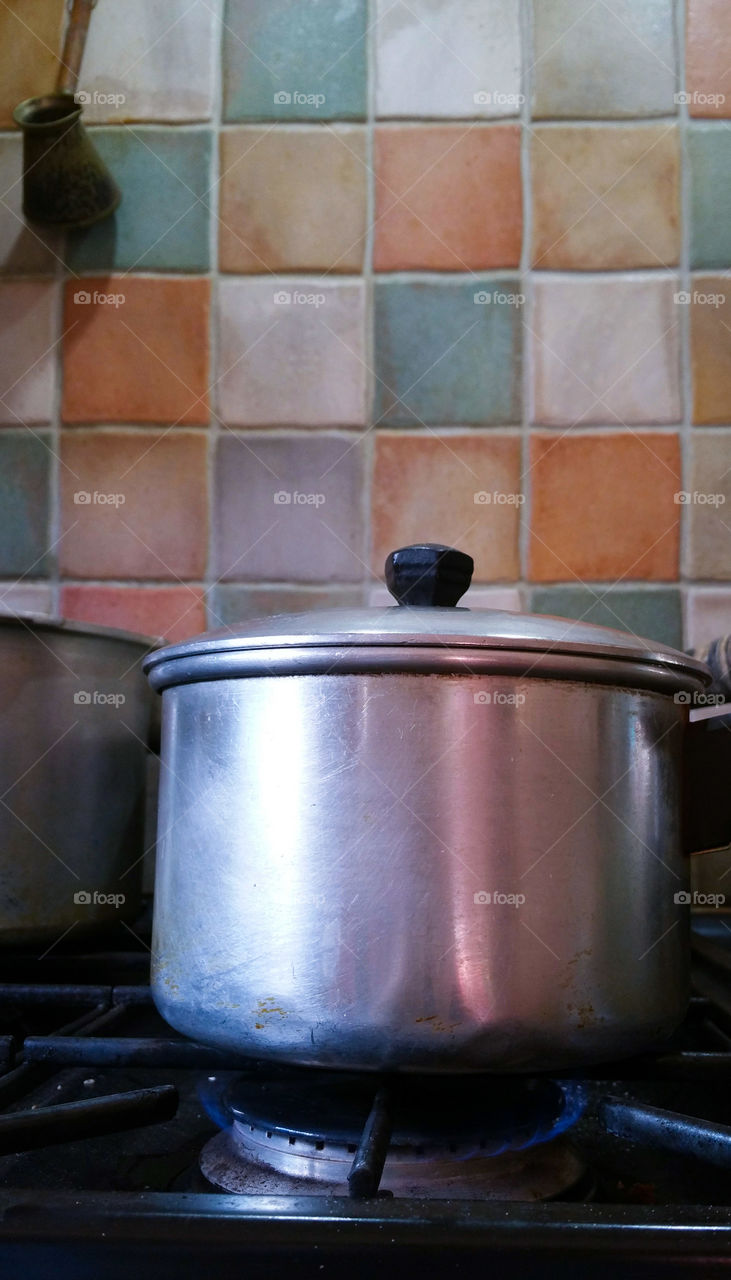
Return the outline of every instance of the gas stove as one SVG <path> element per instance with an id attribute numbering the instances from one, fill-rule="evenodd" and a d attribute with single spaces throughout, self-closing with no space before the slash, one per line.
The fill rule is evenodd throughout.
<path id="1" fill-rule="evenodd" d="M 112 950 L 77 952 L 58 946 L 42 958 L 19 952 L 0 952 L 0 1257 L 7 1273 L 59 1278 L 158 1277 L 215 1273 L 219 1277 L 340 1274 L 397 1276 L 417 1267 L 421 1277 L 483 1276 L 492 1265 L 505 1277 L 563 1276 L 567 1261 L 579 1276 L 726 1275 L 731 1264 L 731 919 L 717 912 L 694 920 L 694 997 L 685 1024 L 659 1052 L 630 1060 L 552 1076 L 379 1077 L 276 1065 L 242 1059 L 180 1038 L 165 1025 L 150 1000 L 144 931 L 123 931 Z"/>

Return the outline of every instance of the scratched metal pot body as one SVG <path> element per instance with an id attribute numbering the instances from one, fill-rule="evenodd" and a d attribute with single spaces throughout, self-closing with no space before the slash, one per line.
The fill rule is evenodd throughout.
<path id="1" fill-rule="evenodd" d="M 671 1031 L 683 1017 L 688 1000 L 688 862 L 681 843 L 681 781 L 687 708 L 674 694 L 703 688 L 706 669 L 685 656 L 619 633 L 559 620 L 452 608 L 398 608 L 269 619 L 241 634 L 219 633 L 150 656 L 146 663 L 152 684 L 164 690 L 161 789 L 152 979 L 155 1002 L 170 1024 L 191 1037 L 246 1054 L 319 1066 L 366 1069 L 527 1071 L 611 1058 L 646 1049 Z"/>

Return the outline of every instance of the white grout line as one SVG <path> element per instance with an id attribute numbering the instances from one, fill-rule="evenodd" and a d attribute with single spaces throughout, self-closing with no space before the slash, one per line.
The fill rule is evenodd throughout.
<path id="1" fill-rule="evenodd" d="M 219 179 L 220 161 L 220 132 L 223 108 L 223 46 L 224 32 L 222 0 L 213 0 L 216 6 L 213 41 L 215 64 L 212 116 L 212 143 L 208 191 L 210 260 L 208 273 L 210 282 L 209 347 L 209 414 L 206 460 L 206 481 L 208 516 L 208 542 L 204 580 L 205 594 L 206 626 L 219 626 L 219 620 L 211 615 L 215 608 L 210 589 L 216 580 L 215 565 L 216 502 L 215 495 L 215 461 L 221 430 L 216 412 L 219 390 L 217 383 L 218 373 L 218 292 L 219 282 L 218 261 L 219 225 L 218 216 L 221 195 Z"/>
<path id="2" fill-rule="evenodd" d="M 692 442 L 692 378 L 690 352 L 690 327 L 692 306 L 680 307 L 681 394 L 683 405 L 683 417 L 679 432 L 681 464 L 681 490 L 690 488 L 690 477 Z M 691 181 L 687 142 L 689 114 L 687 104 L 680 103 L 678 107 L 678 127 L 680 151 L 680 220 L 681 241 L 678 274 L 680 290 L 688 291 L 691 287 L 690 262 L 690 243 L 691 221 L 690 217 Z M 686 572 L 689 562 L 690 518 L 689 509 L 680 507 L 679 583 L 684 644 L 689 644 L 688 632 L 689 616 Z M 678 71 L 677 92 L 685 88 L 685 0 L 675 0 L 675 25 Z"/>
<path id="3" fill-rule="evenodd" d="M 523 226 L 523 239 L 520 264 L 521 290 L 525 296 L 521 317 L 523 324 L 528 321 L 532 330 L 533 287 L 532 258 L 532 221 L 531 138 L 530 129 L 533 85 L 532 0 L 521 0 L 521 52 L 522 68 L 521 91 L 525 99 L 521 107 L 521 167 Z M 521 490 L 525 499 L 519 512 L 519 579 L 517 583 L 523 609 L 530 608 L 530 588 L 528 581 L 531 511 L 532 507 L 532 470 L 530 465 L 533 365 L 533 345 L 530 333 L 524 328 L 521 346 L 523 364 L 522 368 L 521 469 Z"/>

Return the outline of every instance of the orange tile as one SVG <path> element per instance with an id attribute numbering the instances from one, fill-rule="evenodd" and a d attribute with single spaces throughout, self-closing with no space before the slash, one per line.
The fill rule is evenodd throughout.
<path id="1" fill-rule="evenodd" d="M 63 585 L 61 591 L 61 613 L 64 617 L 84 622 L 95 623 L 156 637 L 163 637 L 172 642 L 180 641 L 206 630 L 205 593 L 203 587 L 181 586 L 157 588 L 153 587 L 79 585 Z"/>
<path id="2" fill-rule="evenodd" d="M 520 260 L 522 229 L 520 158 L 520 129 L 513 125 L 464 126 L 456 125 L 382 126 L 375 131 L 376 209 L 374 264 L 376 270 L 418 269 L 457 270 L 517 266 Z"/>
<path id="3" fill-rule="evenodd" d="M 205 279 L 175 279 L 106 276 L 68 282 L 65 297 L 63 365 L 64 369 L 63 418 L 67 423 L 118 422 L 205 424 L 209 417 L 207 397 L 209 281 Z"/>
<path id="4" fill-rule="evenodd" d="M 19 102 L 27 98 L 50 92 L 54 88 L 61 45 L 61 29 L 65 6 L 64 0 L 4 0 L 0 11 L 0 127 L 12 126 L 12 111 Z"/>
<path id="5" fill-rule="evenodd" d="M 334 125 L 325 130 L 317 124 L 311 128 L 280 126 L 276 129 L 247 127 L 225 130 L 220 136 L 222 173 L 219 230 L 220 268 L 225 271 L 261 273 L 270 270 L 310 270 L 361 271 L 366 233 L 366 197 L 365 130 L 356 126 Z"/>
<path id="6" fill-rule="evenodd" d="M 58 550 L 61 573 L 67 577 L 114 579 L 200 579 L 205 571 L 208 526 L 206 468 L 207 440 L 204 432 L 179 431 L 162 435 L 158 432 L 74 430 L 61 432 L 61 504 L 62 538 Z"/>
<path id="7" fill-rule="evenodd" d="M 731 76 L 728 71 L 731 64 L 731 8 L 727 0 L 687 0 L 686 87 L 689 98 L 688 108 L 691 116 L 731 118 Z"/>
<path id="8" fill-rule="evenodd" d="M 373 571 L 381 578 L 385 559 L 389 551 L 407 544 L 425 541 L 455 546 L 474 556 L 476 581 L 489 582 L 519 577 L 520 439 L 492 432 L 488 434 L 474 432 L 469 435 L 427 436 L 385 432 L 377 434 L 373 491 Z"/>
<path id="9" fill-rule="evenodd" d="M 531 442 L 532 503 L 529 577 L 535 581 L 612 580 L 626 579 L 675 580 L 678 574 L 679 512 L 673 496 L 680 490 L 680 459 L 678 435 L 668 433 L 628 433 L 603 435 L 592 434 L 565 436 L 535 433 Z"/>
<path id="10" fill-rule="evenodd" d="M 731 285 L 727 277 L 705 275 L 692 277 L 691 304 L 691 345 L 693 384 L 693 421 L 698 424 L 725 424 L 731 422 Z"/>
<path id="11" fill-rule="evenodd" d="M 620 269 L 674 265 L 678 260 L 680 243 L 679 222 L 679 148 L 677 128 L 664 125 L 614 127 L 601 125 L 580 127 L 544 127 L 533 130 L 531 157 L 533 180 L 533 266 L 542 269 Z"/>

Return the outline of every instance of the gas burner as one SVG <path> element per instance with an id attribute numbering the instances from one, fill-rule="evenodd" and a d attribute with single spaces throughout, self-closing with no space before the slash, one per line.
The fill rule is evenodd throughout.
<path id="1" fill-rule="evenodd" d="M 551 1198 L 580 1186 L 585 1168 L 561 1134 L 579 1117 L 579 1101 L 554 1081 L 546 1079 L 400 1077 L 387 1083 L 394 1120 L 381 1181 L 381 1190 L 400 1196 L 534 1200 Z M 380 1082 L 369 1076 L 294 1070 L 271 1081 L 253 1074 L 237 1078 L 223 1102 L 232 1124 L 205 1146 L 201 1154 L 201 1171 L 212 1185 L 233 1193 L 288 1194 L 334 1194 L 347 1190 L 348 1177 Z"/>

